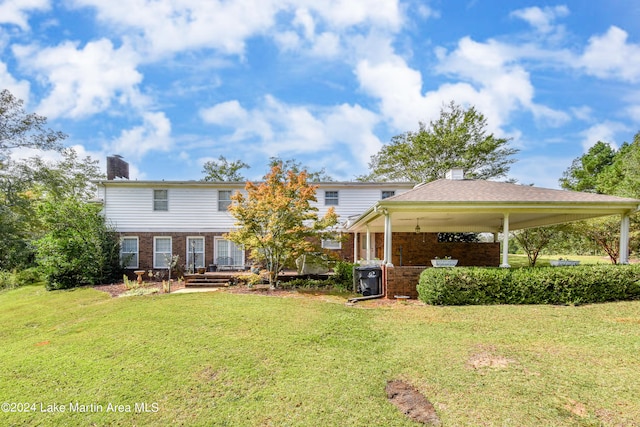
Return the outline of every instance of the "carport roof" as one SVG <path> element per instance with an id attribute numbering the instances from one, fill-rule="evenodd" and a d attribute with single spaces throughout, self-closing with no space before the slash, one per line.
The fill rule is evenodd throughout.
<path id="1" fill-rule="evenodd" d="M 599 194 L 542 188 L 509 183 L 480 180 L 463 180 L 443 179 L 419 185 L 409 191 L 380 201 L 348 226 L 348 231 L 359 232 L 365 230 L 368 226 L 370 231 L 377 232 L 384 230 L 384 212 L 390 213 L 394 231 L 413 231 L 418 224 L 424 232 L 497 232 L 501 230 L 504 215 L 509 215 L 511 230 L 562 223 L 603 216 L 619 214 L 630 214 L 639 208 L 640 200 Z"/>

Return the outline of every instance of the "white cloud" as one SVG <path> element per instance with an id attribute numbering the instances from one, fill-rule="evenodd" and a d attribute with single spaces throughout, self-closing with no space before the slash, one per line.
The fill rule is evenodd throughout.
<path id="1" fill-rule="evenodd" d="M 303 32 L 305 38 L 310 39 L 314 38 L 315 32 L 315 23 L 314 19 L 308 9 L 304 8 L 300 8 L 295 11 L 295 16 L 293 20 L 293 24 L 302 27 Z"/>
<path id="2" fill-rule="evenodd" d="M 416 12 L 417 10 L 418 15 L 424 19 L 433 18 L 440 18 L 440 12 L 424 4 L 420 3 L 417 6 Z"/>
<path id="3" fill-rule="evenodd" d="M 556 126 L 566 123 L 570 118 L 568 114 L 534 102 L 534 88 L 528 72 L 518 63 L 515 51 L 512 47 L 493 40 L 481 43 L 466 37 L 460 40 L 456 49 L 448 52 L 443 48 L 435 49 L 439 63 L 434 67 L 438 73 L 452 77 L 453 83 L 445 83 L 430 91 L 424 91 L 422 73 L 412 68 L 398 55 L 388 54 L 377 61 L 363 60 L 357 65 L 356 74 L 363 91 L 380 100 L 380 109 L 385 118 L 401 131 L 416 128 L 418 121 L 427 122 L 437 117 L 442 106 L 453 100 L 458 104 L 475 106 L 486 117 L 490 131 L 503 135 L 507 132 L 501 128 L 507 123 L 511 114 L 522 109 L 530 111 L 538 121 L 551 126 Z"/>
<path id="4" fill-rule="evenodd" d="M 10 74 L 5 63 L 0 62 L 0 89 L 6 89 L 10 91 L 13 96 L 24 101 L 24 106 L 27 106 L 29 102 L 30 88 L 30 84 L 27 80 L 22 80 L 18 81 Z"/>
<path id="5" fill-rule="evenodd" d="M 34 45 L 26 46 L 14 46 L 14 53 L 19 60 L 22 67 L 33 72 L 43 81 L 52 86 L 51 91 L 39 106 L 39 112 L 49 117 L 63 117 L 79 118 L 89 116 L 111 108 L 113 103 L 124 104 L 130 103 L 135 104 L 141 102 L 136 87 L 142 80 L 142 76 L 136 69 L 138 58 L 126 44 L 115 50 L 110 40 L 103 39 L 88 43 L 81 49 L 74 43 L 67 41 L 58 46 L 41 49 Z"/>
<path id="6" fill-rule="evenodd" d="M 314 0 L 293 0 L 291 3 L 295 5 L 304 5 L 318 14 L 326 24 L 334 28 L 345 28 L 360 25 L 367 25 L 374 26 L 379 28 L 383 27 L 393 30 L 399 28 L 402 22 L 402 14 L 397 0 L 378 0 L 372 3 L 370 0 L 332 0 L 319 2 Z"/>
<path id="7" fill-rule="evenodd" d="M 613 25 L 604 35 L 591 37 L 589 43 L 584 52 L 577 60 L 577 64 L 585 70 L 587 74 L 593 75 L 600 78 L 613 78 L 634 83 L 640 81 L 640 44 L 627 43 L 628 33 Z"/>
<path id="8" fill-rule="evenodd" d="M 589 121 L 592 119 L 593 115 L 593 109 L 589 106 L 584 105 L 586 106 L 583 106 L 571 108 L 571 111 L 576 118 L 583 121 Z"/>
<path id="9" fill-rule="evenodd" d="M 13 0 L 7 0 L 0 3 L 0 24 L 12 24 L 17 26 L 26 31 L 29 29 L 28 18 L 28 13 L 35 11 L 45 11 L 50 9 L 50 0 L 21 0 L 17 1 Z"/>
<path id="10" fill-rule="evenodd" d="M 353 106 L 346 104 L 334 107 L 325 120 L 325 124 L 328 136 L 332 141 L 348 146 L 354 158 L 358 159 L 361 165 L 365 165 L 369 162 L 371 155 L 378 153 L 382 146 L 382 143 L 373 131 L 374 127 L 378 124 L 379 118 L 376 114 L 358 105 Z"/>
<path id="11" fill-rule="evenodd" d="M 123 130 L 120 136 L 110 144 L 108 151 L 122 155 L 126 158 L 131 157 L 138 159 L 145 155 L 148 151 L 167 151 L 171 149 L 173 145 L 171 134 L 171 123 L 164 113 L 160 112 L 148 112 L 143 114 L 143 124 L 127 130 Z"/>
<path id="12" fill-rule="evenodd" d="M 217 104 L 214 106 L 200 111 L 200 116 L 205 122 L 215 124 L 221 126 L 236 126 L 246 121 L 248 117 L 248 113 L 240 104 L 237 100 L 233 100 Z"/>
<path id="13" fill-rule="evenodd" d="M 234 130 L 226 137 L 231 141 L 245 141 L 258 140 L 252 145 L 268 156 L 315 153 L 320 155 L 333 152 L 337 146 L 347 147 L 360 166 L 366 165 L 372 155 L 379 151 L 382 144 L 372 130 L 380 121 L 376 114 L 357 105 L 344 104 L 332 107 L 318 108 L 314 112 L 309 107 L 288 105 L 268 95 L 256 109 L 246 110 L 235 100 L 218 104 L 201 111 L 200 115 L 205 122 L 223 127 L 230 127 Z M 326 169 L 333 169 L 338 166 L 334 165 Z"/>
<path id="14" fill-rule="evenodd" d="M 333 58 L 338 57 L 341 51 L 341 45 L 340 38 L 337 34 L 329 32 L 323 32 L 316 37 L 315 42 L 312 48 L 310 53 L 315 56 L 327 58 Z"/>
<path id="15" fill-rule="evenodd" d="M 72 4 L 79 7 L 92 7 L 96 9 L 98 18 L 123 34 L 132 37 L 142 36 L 140 50 L 146 50 L 151 57 L 161 56 L 191 49 L 214 48 L 226 54 L 243 54 L 245 45 L 245 39 L 264 32 L 273 25 L 278 8 L 276 0 L 217 1 L 181 0 L 72 0 Z"/>
<path id="16" fill-rule="evenodd" d="M 613 147 L 617 147 L 616 138 L 616 134 L 629 131 L 629 128 L 623 124 L 618 122 L 605 121 L 592 126 L 581 133 L 583 138 L 582 142 L 582 146 L 585 152 L 589 150 L 594 145 L 599 141 L 611 144 Z"/>
<path id="17" fill-rule="evenodd" d="M 302 44 L 302 40 L 296 32 L 291 30 L 279 32 L 274 36 L 274 40 L 279 47 L 283 51 L 294 51 L 299 50 Z"/>
<path id="18" fill-rule="evenodd" d="M 542 33 L 551 33 L 554 29 L 554 21 L 558 18 L 564 17 L 569 15 L 569 10 L 567 6 L 563 5 L 542 8 L 538 7 L 530 7 L 516 10 L 511 13 L 511 16 L 522 19 L 528 23 L 538 31 Z"/>
<path id="19" fill-rule="evenodd" d="M 563 111 L 556 110 L 544 105 L 536 104 L 532 104 L 530 107 L 533 115 L 536 120 L 543 123 L 548 126 L 553 127 L 559 127 L 564 125 L 571 121 L 571 115 Z"/>
<path id="20" fill-rule="evenodd" d="M 99 20 L 108 25 L 130 40 L 136 40 L 137 49 L 149 60 L 183 51 L 207 48 L 215 49 L 223 54 L 244 56 L 246 39 L 259 35 L 271 35 L 282 45 L 291 49 L 293 38 L 287 32 L 299 29 L 303 38 L 313 46 L 318 42 L 324 44 L 314 49 L 310 48 L 310 53 L 326 55 L 334 51 L 335 41 L 340 39 L 340 34 L 356 27 L 367 26 L 397 30 L 401 27 L 402 17 L 398 0 L 379 0 L 373 6 L 370 0 L 333 0 L 318 2 L 314 0 L 251 0 L 235 1 L 213 0 L 206 1 L 192 0 L 69 0 L 76 7 L 88 7 L 95 8 Z M 275 28 L 282 17 L 291 16 L 293 20 L 284 24 L 290 27 L 277 32 Z M 326 35 L 319 38 L 317 34 L 319 25 L 327 29 L 320 31 Z M 332 49 L 327 50 L 327 37 L 332 37 L 331 43 Z"/>

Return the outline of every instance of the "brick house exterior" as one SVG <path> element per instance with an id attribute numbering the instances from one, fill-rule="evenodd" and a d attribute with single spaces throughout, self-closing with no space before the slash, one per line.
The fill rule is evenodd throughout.
<path id="1" fill-rule="evenodd" d="M 336 182 L 318 183 L 316 206 L 321 217 L 330 208 L 334 208 L 342 225 L 343 243 L 327 242 L 327 250 L 334 253 L 335 258 L 353 262 L 361 260 L 382 264 L 385 268 L 383 290 L 388 298 L 399 294 L 414 297 L 418 273 L 429 266 L 431 259 L 449 257 L 457 259 L 460 266 L 498 266 L 502 252 L 502 267 L 508 267 L 508 238 L 510 231 L 609 215 L 619 215 L 621 219 L 621 263 L 628 262 L 629 216 L 639 208 L 640 200 L 594 194 L 545 189 L 506 183 L 465 179 L 459 171 L 444 179 L 416 186 L 412 183 Z M 120 158 L 113 158 L 109 177 L 120 178 L 97 182 L 97 201 L 103 205 L 103 215 L 121 236 L 123 257 L 130 272 L 163 268 L 163 256 L 178 255 L 181 259 L 180 266 L 195 261 L 196 267 L 210 268 L 224 258 L 232 259 L 233 267 L 244 268 L 250 263 L 249 254 L 222 237 L 236 225 L 227 208 L 232 192 L 244 190 L 244 182 L 164 181 L 128 181 L 128 165 Z M 483 243 L 455 243 L 438 241 L 438 232 L 472 232 L 493 234 L 491 241 Z M 498 243 L 498 233 L 502 234 L 502 244 Z"/>

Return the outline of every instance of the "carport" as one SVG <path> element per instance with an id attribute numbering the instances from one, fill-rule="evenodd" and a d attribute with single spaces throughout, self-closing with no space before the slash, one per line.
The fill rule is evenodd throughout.
<path id="1" fill-rule="evenodd" d="M 384 233 L 384 265 L 391 266 L 393 234 L 399 232 L 412 232 L 417 229 L 423 232 L 462 232 L 493 233 L 495 240 L 502 232 L 502 251 L 500 267 L 508 267 L 508 232 L 523 229 L 565 223 L 599 217 L 615 215 L 620 218 L 620 264 L 627 264 L 629 260 L 629 217 L 640 208 L 640 200 L 592 193 L 575 192 L 493 181 L 464 179 L 462 170 L 452 170 L 447 174 L 447 178 L 416 186 L 410 191 L 379 201 L 347 226 L 348 231 L 356 235 L 360 233 L 366 236 L 366 254 L 372 253 L 369 246 L 371 233 Z M 356 237 L 353 252 L 357 250 L 358 242 Z"/>

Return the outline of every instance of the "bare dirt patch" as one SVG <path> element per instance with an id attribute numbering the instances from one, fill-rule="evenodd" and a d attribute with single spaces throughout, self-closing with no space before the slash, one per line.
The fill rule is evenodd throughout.
<path id="1" fill-rule="evenodd" d="M 401 412 L 414 421 L 433 426 L 440 426 L 441 422 L 437 414 L 433 405 L 427 398 L 411 385 L 401 380 L 388 381 L 385 390 L 389 401 L 395 405 Z"/>
<path id="2" fill-rule="evenodd" d="M 479 346 L 476 351 L 469 358 L 466 365 L 471 369 L 480 369 L 487 368 L 502 369 L 506 368 L 511 364 L 517 362 L 513 359 L 507 358 L 497 353 L 495 347 L 491 346 Z"/>
<path id="3" fill-rule="evenodd" d="M 572 414 L 583 418 L 585 417 L 589 414 L 585 405 L 579 402 L 575 401 L 571 399 L 567 399 L 568 401 L 564 406 L 564 408 Z"/>

